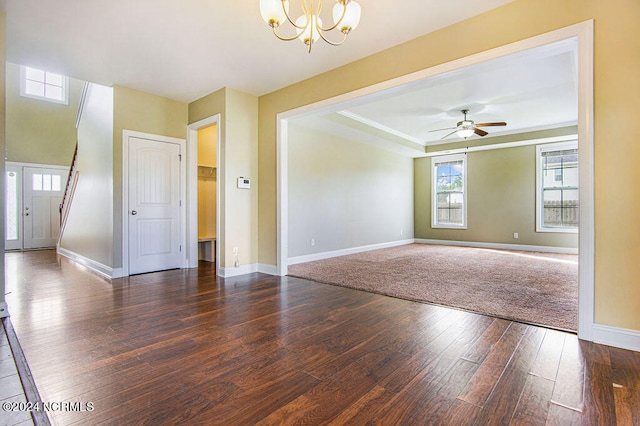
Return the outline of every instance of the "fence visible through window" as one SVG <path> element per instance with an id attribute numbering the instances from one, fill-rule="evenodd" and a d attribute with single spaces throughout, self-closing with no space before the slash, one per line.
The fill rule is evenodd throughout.
<path id="1" fill-rule="evenodd" d="M 540 152 L 541 170 L 542 226 L 549 228 L 577 228 L 579 224 L 579 196 L 578 153 L 577 148 L 573 149 L 547 150 L 543 148 Z"/>

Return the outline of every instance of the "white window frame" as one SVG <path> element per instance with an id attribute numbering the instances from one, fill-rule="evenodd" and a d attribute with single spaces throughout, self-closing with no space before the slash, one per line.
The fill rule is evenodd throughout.
<path id="1" fill-rule="evenodd" d="M 538 145 L 536 147 L 536 232 L 545 233 L 579 233 L 579 227 L 549 227 L 543 225 L 542 185 L 542 152 L 555 151 L 574 149 L 578 149 L 578 141 L 576 140 L 564 142 Z M 578 173 L 580 173 L 580 166 L 578 163 Z"/>
<path id="2" fill-rule="evenodd" d="M 432 197 L 431 226 L 432 228 L 453 229 L 467 229 L 467 156 L 464 154 L 456 154 L 432 157 L 431 172 L 432 181 L 431 186 Z M 438 223 L 437 194 L 437 190 L 436 186 L 437 182 L 436 169 L 437 164 L 455 161 L 462 161 L 463 173 L 463 194 L 462 225 L 448 224 L 442 224 Z"/>
<path id="3" fill-rule="evenodd" d="M 45 96 L 41 96 L 30 93 L 27 92 L 26 87 L 26 73 L 27 69 L 36 69 L 22 65 L 20 67 L 20 95 L 24 97 L 41 100 L 53 103 L 68 105 L 69 103 L 69 77 L 58 74 L 49 72 L 42 70 L 38 70 L 48 74 L 54 74 L 62 78 L 62 88 L 63 98 L 62 100 L 50 98 Z M 46 88 L 46 81 L 45 83 L 44 83 Z"/>

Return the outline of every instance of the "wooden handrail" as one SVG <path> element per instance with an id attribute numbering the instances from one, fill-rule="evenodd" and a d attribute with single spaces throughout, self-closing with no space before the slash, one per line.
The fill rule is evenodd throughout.
<path id="1" fill-rule="evenodd" d="M 62 214 L 68 198 L 71 184 L 72 184 L 72 179 L 73 173 L 75 169 L 78 151 L 78 142 L 76 145 L 70 168 L 68 175 L 66 184 L 65 189 L 61 203 L 59 206 L 60 219 L 62 225 Z"/>

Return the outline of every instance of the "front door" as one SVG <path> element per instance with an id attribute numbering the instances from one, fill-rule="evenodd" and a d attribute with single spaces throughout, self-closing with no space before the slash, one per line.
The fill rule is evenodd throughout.
<path id="1" fill-rule="evenodd" d="M 60 220 L 59 207 L 64 191 L 63 185 L 68 173 L 64 170 L 33 167 L 23 167 L 23 174 L 24 180 L 23 184 L 24 194 L 23 213 L 24 234 L 23 247 L 27 249 L 56 247 L 60 229 Z"/>
<path id="2" fill-rule="evenodd" d="M 181 171 L 181 153 L 179 144 L 134 137 L 129 137 L 129 185 L 128 189 L 129 215 L 129 274 L 136 274 L 182 267 L 180 205 Z"/>

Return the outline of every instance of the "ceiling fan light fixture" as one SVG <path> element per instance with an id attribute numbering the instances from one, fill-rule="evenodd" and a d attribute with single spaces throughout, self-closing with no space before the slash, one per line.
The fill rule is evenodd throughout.
<path id="1" fill-rule="evenodd" d="M 457 134 L 458 136 L 463 138 L 467 138 L 473 135 L 474 134 L 474 130 L 472 127 L 470 128 L 465 127 L 457 130 Z"/>
<path id="2" fill-rule="evenodd" d="M 457 122 L 455 127 L 446 128 L 431 130 L 428 132 L 433 132 L 445 130 L 453 130 L 440 139 L 444 139 L 454 134 L 465 139 L 475 134 L 481 137 L 488 135 L 489 133 L 479 128 L 479 127 L 498 126 L 506 126 L 507 122 L 492 122 L 475 124 L 473 120 L 466 119 L 470 110 L 464 109 L 461 111 L 464 117 L 462 121 Z"/>

